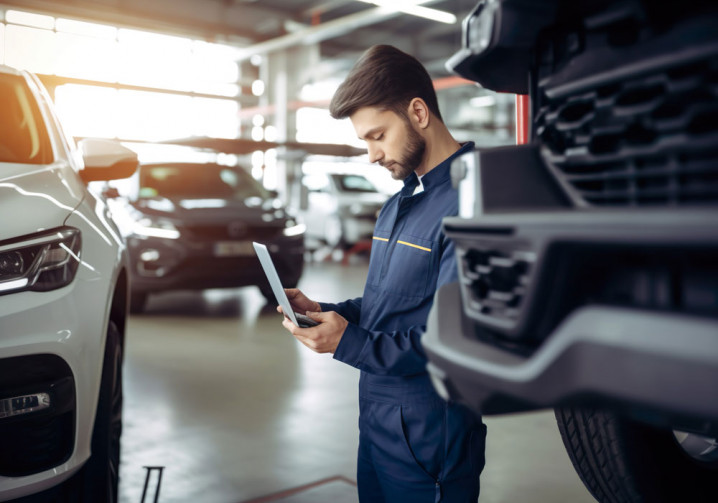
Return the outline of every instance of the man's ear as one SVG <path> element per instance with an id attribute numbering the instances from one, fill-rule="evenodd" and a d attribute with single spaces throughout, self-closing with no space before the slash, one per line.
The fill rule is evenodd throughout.
<path id="1" fill-rule="evenodd" d="M 408 115 L 412 123 L 417 127 L 421 129 L 428 127 L 430 120 L 430 111 L 423 99 L 417 97 L 411 100 L 408 107 Z"/>

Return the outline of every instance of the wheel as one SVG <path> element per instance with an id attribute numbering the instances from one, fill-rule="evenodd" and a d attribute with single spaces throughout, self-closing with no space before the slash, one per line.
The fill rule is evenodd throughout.
<path id="1" fill-rule="evenodd" d="M 257 285 L 261 293 L 265 298 L 268 305 L 277 306 L 278 302 L 273 292 L 271 287 L 268 282 L 264 282 L 264 283 Z M 296 288 L 298 281 L 294 281 L 289 283 L 283 283 L 284 288 Z"/>
<path id="2" fill-rule="evenodd" d="M 123 390 L 122 381 L 122 345 L 120 333 L 114 322 L 109 322 L 97 408 L 91 442 L 91 456 L 79 472 L 66 483 L 62 501 L 69 503 L 92 503 L 96 502 L 113 503 L 118 501 L 118 492 L 120 457 L 120 442 L 122 427 Z"/>
<path id="3" fill-rule="evenodd" d="M 555 411 L 560 434 L 569 456 L 584 485 L 600 503 L 671 503 L 679 501 L 689 501 L 693 503 L 705 503 L 718 501 L 718 466 L 715 461 L 705 462 L 692 458 L 680 446 L 673 431 L 658 428 L 632 420 L 615 413 L 586 408 L 562 408 Z"/>
<path id="4" fill-rule="evenodd" d="M 131 292 L 130 301 L 130 313 L 137 314 L 144 312 L 147 302 L 148 294 L 144 292 Z"/>
<path id="5" fill-rule="evenodd" d="M 327 217 L 324 227 L 324 240 L 330 248 L 335 248 L 343 244 L 344 240 L 344 235 L 343 226 L 341 220 L 337 215 Z"/>
<path id="6" fill-rule="evenodd" d="M 277 300 L 272 291 L 271 287 L 267 284 L 268 285 L 259 285 L 258 287 L 261 293 L 265 299 L 267 304 L 274 305 L 278 304 Z"/>

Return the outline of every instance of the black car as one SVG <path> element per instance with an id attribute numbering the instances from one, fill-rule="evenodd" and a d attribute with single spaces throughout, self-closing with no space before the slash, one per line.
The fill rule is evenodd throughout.
<path id="1" fill-rule="evenodd" d="M 447 397 L 467 403 L 482 414 L 498 414 L 555 407 L 559 429 L 572 462 L 587 488 L 599 502 L 718 502 L 718 88 L 718 3 L 695 0 L 672 2 L 619 0 L 565 1 L 481 1 L 464 23 L 463 48 L 447 64 L 461 75 L 494 90 L 530 95 L 529 144 L 476 150 L 452 165 L 452 176 L 459 191 L 459 216 L 444 219 L 443 229 L 456 245 L 460 281 L 438 291 L 424 341 L 436 387 Z"/>
<path id="2" fill-rule="evenodd" d="M 189 289 L 230 288 L 256 285 L 267 299 L 274 299 L 252 246 L 253 240 L 266 244 L 271 253 L 281 279 L 286 287 L 296 286 L 303 272 L 305 227 L 289 214 L 273 192 L 267 190 L 241 167 L 216 164 L 184 163 L 154 163 L 141 165 L 127 197 L 116 198 L 113 213 L 126 236 L 131 262 L 131 311 L 137 313 L 144 310 L 149 294 L 172 290 Z"/>

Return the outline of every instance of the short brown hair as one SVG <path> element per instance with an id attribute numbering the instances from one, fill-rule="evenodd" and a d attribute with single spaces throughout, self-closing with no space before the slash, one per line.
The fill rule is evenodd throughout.
<path id="1" fill-rule="evenodd" d="M 412 99 L 421 98 L 436 117 L 442 120 L 432 80 L 423 65 L 414 57 L 388 45 L 376 45 L 369 48 L 356 63 L 345 80 L 339 87 L 331 101 L 329 110 L 332 117 L 338 119 L 349 117 L 359 109 L 365 107 L 377 107 L 384 110 L 391 110 L 403 117 L 407 117 L 407 109 Z"/>

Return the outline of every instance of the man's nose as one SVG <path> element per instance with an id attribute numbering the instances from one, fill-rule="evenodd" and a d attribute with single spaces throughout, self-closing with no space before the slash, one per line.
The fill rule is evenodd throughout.
<path id="1" fill-rule="evenodd" d="M 370 145 L 368 145 L 368 154 L 369 160 L 371 163 L 375 163 L 380 161 L 384 158 L 383 153 L 380 148 Z"/>

